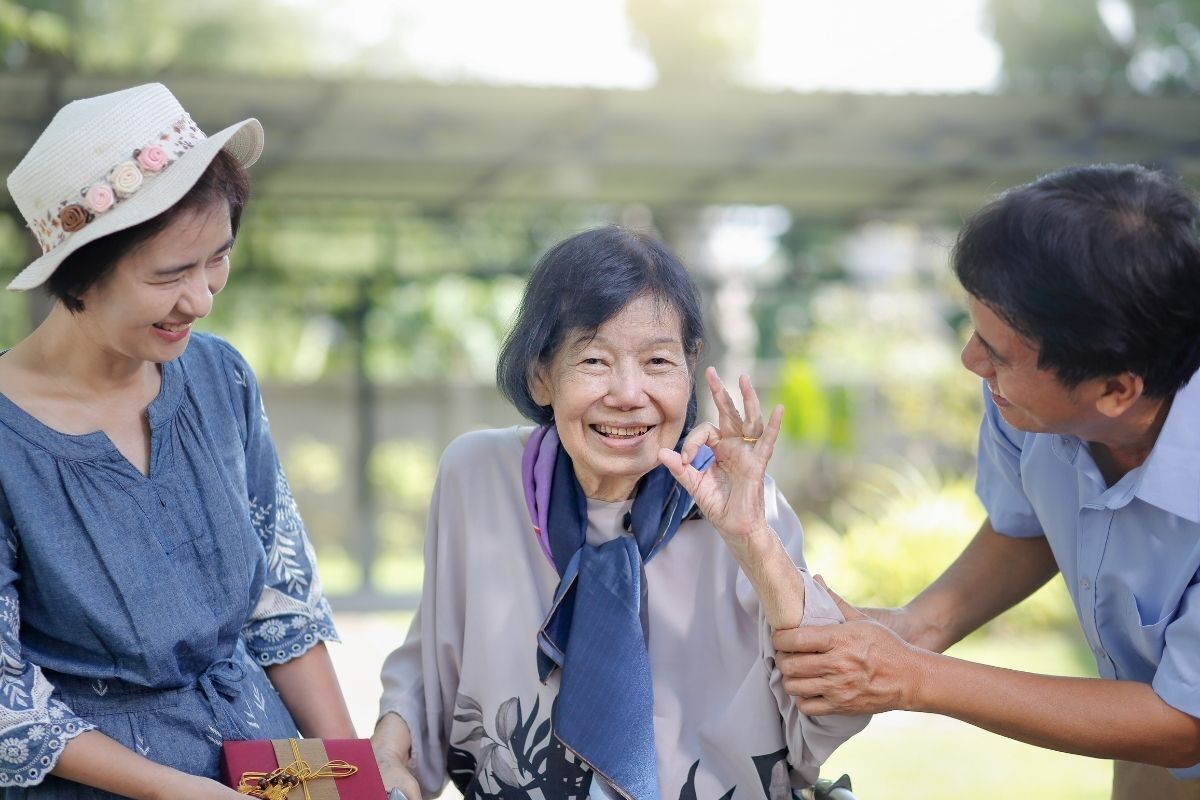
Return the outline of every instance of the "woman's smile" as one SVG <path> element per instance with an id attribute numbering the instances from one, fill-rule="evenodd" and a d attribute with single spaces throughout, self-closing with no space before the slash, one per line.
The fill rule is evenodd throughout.
<path id="1" fill-rule="evenodd" d="M 152 326 L 156 333 L 166 341 L 172 343 L 176 343 L 182 341 L 187 338 L 190 332 L 191 323 L 156 323 Z"/>
<path id="2" fill-rule="evenodd" d="M 646 439 L 647 434 L 656 426 L 650 425 L 627 425 L 623 426 L 604 424 L 593 424 L 588 427 L 609 443 L 615 446 L 627 446 L 631 444 L 639 444 Z"/>
<path id="3" fill-rule="evenodd" d="M 553 408 L 556 428 L 586 495 L 594 499 L 623 499 L 631 496 L 639 478 L 658 466 L 658 450 L 675 446 L 683 430 L 691 389 L 691 373 L 681 334 L 679 313 L 658 298 L 645 296 L 636 298 L 594 332 L 576 330 L 540 370 L 532 388 L 536 402 Z"/>

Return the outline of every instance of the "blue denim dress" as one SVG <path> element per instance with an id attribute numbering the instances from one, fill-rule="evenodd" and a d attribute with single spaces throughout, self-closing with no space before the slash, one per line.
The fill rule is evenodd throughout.
<path id="1" fill-rule="evenodd" d="M 296 735 L 296 726 L 262 669 L 305 653 L 316 642 L 337 637 L 316 575 L 312 550 L 275 452 L 254 375 L 238 353 L 217 337 L 195 333 L 181 358 L 162 365 L 162 389 L 150 406 L 151 456 L 148 478 L 122 456 L 105 434 L 65 435 L 48 428 L 0 394 L 0 790 L 5 798 L 105 798 L 114 796 L 48 774 L 68 740 L 93 727 L 152 760 L 195 774 L 217 778 L 220 746 L 224 739 L 282 738 Z"/>

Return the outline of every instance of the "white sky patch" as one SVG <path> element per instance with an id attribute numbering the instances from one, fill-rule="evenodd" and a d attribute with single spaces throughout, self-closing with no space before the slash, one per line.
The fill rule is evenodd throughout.
<path id="1" fill-rule="evenodd" d="M 758 54 L 758 75 L 763 85 L 802 91 L 826 90 L 861 92 L 961 92 L 994 90 L 999 78 L 1000 52 L 983 27 L 982 0 L 762 0 L 763 15 Z"/>
<path id="2" fill-rule="evenodd" d="M 331 67 L 360 49 L 391 50 L 395 57 L 380 59 L 373 77 L 417 77 L 448 82 L 578 86 L 642 89 L 655 83 L 654 63 L 635 44 L 636 35 L 627 21 L 624 0 L 341 0 L 336 5 L 320 0 L 278 0 L 298 13 L 319 15 L 326 38 L 316 48 Z M 760 0 L 762 15 L 758 54 L 749 79 L 759 87 L 805 91 L 903 92 L 993 91 L 998 81 L 1000 54 L 982 27 L 982 0 Z"/>
<path id="3" fill-rule="evenodd" d="M 503 83 L 601 86 L 645 88 L 654 82 L 653 63 L 634 46 L 622 3 L 610 0 L 440 0 L 428 4 L 430 13 L 413 18 L 415 25 L 404 33 L 404 45 L 414 63 L 436 79 L 452 80 L 467 76 Z"/>
<path id="4" fill-rule="evenodd" d="M 1097 7 L 1101 18 L 1108 31 L 1119 44 L 1127 46 L 1132 43 L 1136 32 L 1134 16 L 1127 0 L 1098 0 Z"/>

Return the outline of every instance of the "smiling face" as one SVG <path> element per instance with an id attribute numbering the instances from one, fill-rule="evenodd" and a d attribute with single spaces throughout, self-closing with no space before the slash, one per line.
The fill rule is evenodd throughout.
<path id="1" fill-rule="evenodd" d="M 182 354 L 189 337 L 191 324 L 211 311 L 214 296 L 226 285 L 229 269 L 229 254 L 233 241 L 228 205 L 222 201 L 216 206 L 184 212 L 156 236 L 122 257 L 108 274 L 83 293 L 84 309 L 76 315 L 80 326 L 99 349 L 111 357 L 158 363 L 170 361 Z"/>
<path id="2" fill-rule="evenodd" d="M 559 436 L 574 465 L 576 476 L 589 499 L 622 500 L 631 496 L 639 479 L 658 465 L 657 450 L 674 447 L 683 431 L 692 385 L 692 368 L 682 338 L 680 317 L 674 308 L 654 297 L 644 296 L 634 299 L 590 336 L 584 331 L 570 331 L 552 358 L 541 366 L 531 382 L 532 397 L 540 405 L 551 407 Z"/>
<path id="3" fill-rule="evenodd" d="M 1093 438 L 1097 427 L 1106 421 L 1096 406 L 1105 389 L 1103 380 L 1088 380 L 1073 388 L 1065 387 L 1054 373 L 1038 366 L 1038 351 L 1036 346 L 1007 324 L 986 305 L 973 297 L 968 297 L 968 310 L 975 329 L 962 352 L 961 359 L 967 369 L 985 379 L 1001 416 L 1010 424 L 1023 431 L 1078 435 L 1082 438 Z"/>

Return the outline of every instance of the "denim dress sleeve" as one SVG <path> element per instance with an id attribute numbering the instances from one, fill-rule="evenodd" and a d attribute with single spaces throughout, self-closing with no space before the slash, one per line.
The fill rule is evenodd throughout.
<path id="1" fill-rule="evenodd" d="M 219 340 L 223 364 L 239 421 L 245 450 L 247 489 L 252 522 L 266 556 L 267 575 L 265 584 L 256 606 L 244 628 L 246 646 L 251 656 L 262 666 L 284 663 L 303 654 L 319 641 L 338 639 L 315 567 L 315 555 L 277 455 L 255 376 L 240 354 L 225 342 Z"/>
<path id="2" fill-rule="evenodd" d="M 18 635 L 20 628 L 20 613 L 15 584 L 17 579 L 16 563 L 18 546 L 11 518 L 7 518 L 7 504 L 0 492 L 0 787 L 32 785 L 40 782 L 55 765 L 67 742 L 83 731 L 94 729 L 93 725 L 81 719 L 66 705 L 52 697 L 53 687 L 38 667 L 24 658 Z"/>

